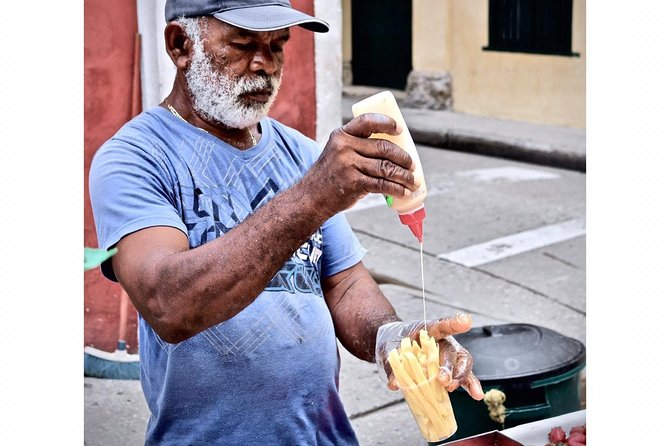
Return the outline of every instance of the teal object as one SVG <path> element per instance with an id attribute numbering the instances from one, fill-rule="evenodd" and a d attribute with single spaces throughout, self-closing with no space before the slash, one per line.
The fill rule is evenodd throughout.
<path id="1" fill-rule="evenodd" d="M 140 380 L 139 354 L 128 354 L 125 340 L 118 340 L 116 350 L 110 353 L 105 351 L 99 350 L 89 346 L 84 348 L 84 376 L 107 379 L 134 380 Z"/>
<path id="2" fill-rule="evenodd" d="M 109 250 L 94 248 L 84 247 L 84 272 L 99 266 L 105 261 L 110 258 L 118 252 L 118 248 L 113 248 Z"/>

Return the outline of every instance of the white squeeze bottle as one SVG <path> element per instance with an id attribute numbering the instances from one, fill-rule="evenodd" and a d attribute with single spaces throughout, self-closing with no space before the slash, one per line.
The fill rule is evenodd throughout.
<path id="1" fill-rule="evenodd" d="M 426 215 L 424 204 L 427 192 L 422 167 L 415 145 L 393 94 L 389 91 L 383 91 L 354 104 L 352 108 L 353 116 L 356 117 L 365 113 L 378 113 L 386 115 L 392 118 L 402 130 L 400 134 L 395 136 L 386 134 L 372 134 L 369 138 L 385 139 L 399 146 L 410 155 L 416 167 L 413 173 L 415 179 L 420 183 L 420 187 L 408 197 L 386 197 L 387 204 L 399 213 L 400 221 L 409 228 L 421 244 L 423 240 L 423 221 Z"/>

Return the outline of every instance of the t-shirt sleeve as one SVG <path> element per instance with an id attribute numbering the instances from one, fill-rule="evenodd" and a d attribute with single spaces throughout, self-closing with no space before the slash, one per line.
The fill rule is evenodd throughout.
<path id="1" fill-rule="evenodd" d="M 322 272 L 321 274 L 322 278 L 326 278 L 353 266 L 362 260 L 367 251 L 360 243 L 358 239 L 353 232 L 343 213 L 339 213 L 325 222 L 322 227 L 323 237 L 323 254 L 321 266 Z"/>
<path id="2" fill-rule="evenodd" d="M 327 278 L 353 266 L 362 260 L 367 251 L 361 244 L 353 232 L 343 213 L 339 213 L 328 220 L 321 226 L 323 235 L 323 254 L 321 258 L 321 278 Z M 271 119 L 270 123 L 274 125 L 278 135 L 284 142 L 285 147 L 289 150 L 294 159 L 300 159 L 300 165 L 306 170 L 317 160 L 323 149 L 319 144 L 303 135 L 296 130 L 285 126 Z"/>
<path id="3" fill-rule="evenodd" d="M 169 181 L 170 176 L 167 166 L 160 156 L 160 151 L 155 148 L 144 149 L 122 141 L 112 139 L 96 152 L 91 164 L 89 179 L 89 192 L 98 239 L 99 248 L 108 249 L 117 244 L 122 237 L 142 229 L 154 226 L 170 226 L 181 230 L 187 235 L 186 228 L 178 213 L 174 190 Z M 109 260 L 101 266 L 102 273 L 111 280 L 117 281 Z"/>

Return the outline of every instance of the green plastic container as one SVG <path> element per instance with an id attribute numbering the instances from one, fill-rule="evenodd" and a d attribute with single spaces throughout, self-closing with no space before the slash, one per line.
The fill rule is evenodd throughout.
<path id="1" fill-rule="evenodd" d="M 506 419 L 503 425 L 490 419 L 487 405 L 482 401 L 475 401 L 462 388 L 451 393 L 451 401 L 458 425 L 457 432 L 444 443 L 495 430 L 499 430 L 580 410 L 580 372 L 585 366 L 585 346 L 578 340 L 566 337 L 552 330 L 529 324 L 506 324 L 473 328 L 468 332 L 455 337 L 474 357 L 474 372 L 481 382 L 484 392 L 494 388 L 505 392 Z"/>

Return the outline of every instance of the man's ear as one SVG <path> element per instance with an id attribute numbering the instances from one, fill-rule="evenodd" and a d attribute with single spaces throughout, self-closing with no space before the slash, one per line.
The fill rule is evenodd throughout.
<path id="1" fill-rule="evenodd" d="M 188 66 L 190 62 L 192 47 L 193 49 L 193 43 L 179 23 L 175 21 L 172 21 L 167 24 L 164 31 L 165 47 L 168 55 L 176 66 L 178 70 L 185 70 Z"/>

